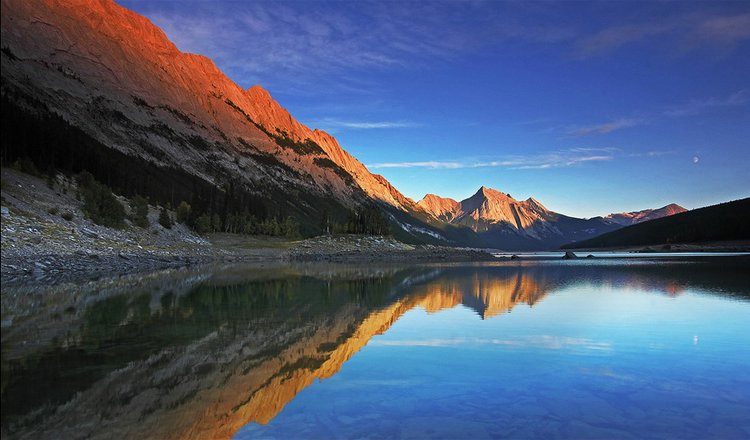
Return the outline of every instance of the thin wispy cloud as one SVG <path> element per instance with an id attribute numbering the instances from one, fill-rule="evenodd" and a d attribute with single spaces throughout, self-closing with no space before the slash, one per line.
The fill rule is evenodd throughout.
<path id="1" fill-rule="evenodd" d="M 332 73 L 365 69 L 385 69 L 395 67 L 413 67 L 437 60 L 450 60 L 459 55 L 500 42 L 513 41 L 537 44 L 550 44 L 570 38 L 576 32 L 571 28 L 558 25 L 523 22 L 512 13 L 517 8 L 512 4 L 489 5 L 448 2 L 426 3 L 411 3 L 395 8 L 388 4 L 366 1 L 349 3 L 303 2 L 296 3 L 268 2 L 194 2 L 186 9 L 167 8 L 167 4 L 155 3 L 146 7 L 149 18 L 162 28 L 181 50 L 210 56 L 236 80 L 246 86 L 256 83 L 311 83 L 316 79 Z"/>
<path id="2" fill-rule="evenodd" d="M 609 161 L 615 159 L 615 153 L 619 150 L 612 148 L 576 148 L 572 149 L 544 154 L 525 156 L 511 156 L 496 160 L 475 160 L 471 159 L 440 161 L 411 161 L 376 163 L 367 165 L 369 169 L 403 168 L 448 169 L 483 168 L 535 169 L 546 169 L 575 166 L 583 163 Z"/>
<path id="3" fill-rule="evenodd" d="M 599 124 L 571 129 L 567 134 L 577 137 L 582 137 L 597 134 L 605 134 L 617 130 L 625 128 L 633 127 L 642 123 L 642 121 L 635 119 L 628 119 L 622 118 L 619 119 Z"/>
<path id="4" fill-rule="evenodd" d="M 605 134 L 618 130 L 648 124 L 654 124 L 667 118 L 678 118 L 694 116 L 724 109 L 741 107 L 750 104 L 750 90 L 743 89 L 723 97 L 710 97 L 699 99 L 695 99 L 682 103 L 663 107 L 659 110 L 653 110 L 641 118 L 620 118 L 604 123 L 580 127 L 576 126 L 566 128 L 568 136 L 581 137 L 599 134 Z M 558 131 L 563 127 L 557 126 L 549 131 Z"/>
<path id="5" fill-rule="evenodd" d="M 660 34 L 671 31 L 673 27 L 669 25 L 649 23 L 645 24 L 614 26 L 603 30 L 578 42 L 576 50 L 577 55 L 583 58 L 607 53 L 626 45 L 642 41 Z"/>
<path id="6" fill-rule="evenodd" d="M 381 129 L 404 128 L 410 128 L 421 127 L 422 124 L 406 121 L 350 121 L 327 118 L 311 121 L 308 125 L 319 127 L 323 129 L 338 129 L 342 128 L 355 129 Z"/>
<path id="7" fill-rule="evenodd" d="M 750 91 L 744 89 L 725 97 L 710 97 L 702 99 L 697 99 L 681 104 L 669 107 L 664 113 L 666 116 L 675 117 L 692 116 L 724 108 L 738 107 L 750 103 Z"/>
<path id="8" fill-rule="evenodd" d="M 626 46 L 641 43 L 656 43 L 671 49 L 679 48 L 683 55 L 692 50 L 707 46 L 722 46 L 731 48 L 740 42 L 750 39 L 750 14 L 714 15 L 708 16 L 694 13 L 663 17 L 662 19 L 636 23 L 613 24 L 604 28 L 593 34 L 582 37 L 574 45 L 574 53 L 580 59 L 606 55 Z"/>
<path id="9" fill-rule="evenodd" d="M 413 162 L 393 162 L 377 163 L 366 165 L 370 169 L 397 168 L 418 168 L 441 169 L 456 169 L 474 167 L 462 162 L 446 161 L 417 161 Z"/>
<path id="10" fill-rule="evenodd" d="M 641 153 L 632 153 L 628 154 L 628 157 L 659 157 L 663 156 L 674 155 L 678 153 L 674 150 L 654 150 L 652 151 L 648 151 Z"/>
<path id="11" fill-rule="evenodd" d="M 564 11 L 513 2 L 411 2 L 394 7 L 387 2 L 363 1 L 349 3 L 307 2 L 223 2 L 185 1 L 189 7 L 175 7 L 173 2 L 137 2 L 123 0 L 126 6 L 135 5 L 160 27 L 182 50 L 209 56 L 234 79 L 244 86 L 260 83 L 264 85 L 314 84 L 326 77 L 328 87 L 317 87 L 320 92 L 332 88 L 358 86 L 331 79 L 332 73 L 424 66 L 436 61 L 451 61 L 472 52 L 501 45 L 519 47 L 549 47 L 564 55 L 575 54 L 579 59 L 606 55 L 628 45 L 644 42 L 669 43 L 673 48 L 686 44 L 691 47 L 707 44 L 731 46 L 750 38 L 750 14 L 676 14 L 665 8 L 655 19 L 632 23 L 615 17 L 603 20 L 601 27 L 592 29 L 583 24 L 566 21 Z M 579 13 L 590 13 L 590 7 L 581 2 Z"/>
<path id="12" fill-rule="evenodd" d="M 707 41 L 733 44 L 750 39 L 750 13 L 732 16 L 712 17 L 701 22 L 694 31 L 694 36 Z"/>

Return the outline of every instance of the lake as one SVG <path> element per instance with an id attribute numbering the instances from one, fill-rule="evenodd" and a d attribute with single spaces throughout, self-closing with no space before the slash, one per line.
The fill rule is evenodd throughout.
<path id="1" fill-rule="evenodd" d="M 746 256 L 643 256 L 623 258 L 506 260 L 478 264 L 388 265 L 304 265 L 198 268 L 56 286 L 2 286 L 2 438 L 202 438 L 209 439 L 462 438 L 689 439 L 750 438 L 750 259 Z"/>

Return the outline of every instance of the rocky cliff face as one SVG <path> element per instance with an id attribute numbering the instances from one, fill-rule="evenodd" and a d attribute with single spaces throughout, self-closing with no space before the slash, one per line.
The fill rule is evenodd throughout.
<path id="1" fill-rule="evenodd" d="M 466 226 L 477 232 L 485 232 L 501 225 L 515 229 L 518 234 L 536 236 L 535 231 L 544 225 L 556 219 L 556 214 L 548 210 L 533 198 L 523 201 L 517 201 L 509 195 L 483 186 L 472 196 L 460 202 L 447 198 L 442 198 L 430 193 L 417 203 L 429 213 L 438 219 L 455 224 Z"/>
<path id="2" fill-rule="evenodd" d="M 298 142 L 312 141 L 319 146 L 331 160 L 347 172 L 364 192 L 372 198 L 401 209 L 414 209 L 414 202 L 401 194 L 382 176 L 373 174 L 360 162 L 342 148 L 334 137 L 324 131 L 317 129 L 311 129 L 297 121 L 271 97 L 269 93 L 261 87 L 257 85 L 243 91 L 248 98 L 248 113 L 253 120 L 269 132 L 288 137 Z"/>
<path id="3" fill-rule="evenodd" d="M 179 51 L 160 29 L 147 19 L 108 0 L 34 1 L 2 0 L 2 62 L 3 96 L 13 98 L 19 106 L 30 111 L 57 114 L 107 147 L 157 166 L 182 170 L 220 188 L 231 182 L 234 191 L 245 191 L 273 201 L 276 211 L 283 211 L 287 205 L 293 205 L 311 218 L 319 204 L 306 200 L 305 194 L 332 199 L 346 207 L 353 208 L 376 200 L 399 210 L 418 209 L 414 203 L 402 195 L 384 179 L 369 172 L 366 167 L 345 151 L 331 135 L 299 123 L 259 85 L 244 90 L 228 78 L 206 57 Z"/>
<path id="4" fill-rule="evenodd" d="M 460 212 L 461 208 L 460 203 L 450 198 L 445 198 L 432 194 L 427 194 L 424 198 L 419 201 L 418 205 L 431 215 L 440 220 L 447 222 L 452 222 Z"/>
<path id="5" fill-rule="evenodd" d="M 661 208 L 655 209 L 648 209 L 640 211 L 617 213 L 610 214 L 604 218 L 623 226 L 627 226 L 644 222 L 677 214 L 688 211 L 686 209 L 676 204 L 670 204 Z"/>
<path id="6" fill-rule="evenodd" d="M 555 215 L 533 199 L 529 199 L 525 201 L 518 201 L 505 193 L 486 187 L 482 187 L 473 195 L 460 203 L 460 211 L 452 222 L 470 227 L 477 232 L 484 232 L 497 224 L 504 224 L 516 229 L 521 234 L 536 236 L 535 231 L 544 224 L 554 220 Z"/>

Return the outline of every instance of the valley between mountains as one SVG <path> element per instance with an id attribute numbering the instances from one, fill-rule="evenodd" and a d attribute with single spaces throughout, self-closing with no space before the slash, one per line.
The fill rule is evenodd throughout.
<path id="1" fill-rule="evenodd" d="M 327 234 L 362 234 L 392 237 L 393 244 L 414 249 L 426 246 L 489 248 L 509 250 L 545 250 L 592 238 L 631 225 L 684 212 L 679 205 L 585 219 L 551 211 L 534 198 L 520 201 L 498 190 L 483 187 L 462 202 L 430 194 L 417 202 L 403 195 L 385 177 L 372 173 L 328 133 L 301 124 L 261 86 L 243 89 L 220 71 L 208 57 L 182 52 L 151 21 L 111 1 L 86 0 L 54 1 L 2 0 L 2 165 L 44 181 L 51 190 L 43 208 L 25 199 L 34 198 L 32 192 L 3 187 L 3 240 L 4 266 L 6 249 L 39 248 L 39 244 L 21 237 L 9 219 L 22 217 L 26 229 L 47 230 L 39 225 L 50 222 L 49 234 L 72 230 L 71 241 L 85 229 L 102 228 L 97 236 L 131 234 L 133 243 L 143 234 L 172 236 L 162 244 L 167 247 L 185 244 L 211 246 L 210 236 L 217 233 L 275 236 L 280 240 L 295 240 Z M 23 176 L 8 174 L 10 180 L 25 180 Z M 72 248 L 62 247 L 60 253 L 72 253 Z M 116 246 L 110 246 L 115 257 L 119 252 Z M 205 252 L 206 259 L 217 253 Z"/>

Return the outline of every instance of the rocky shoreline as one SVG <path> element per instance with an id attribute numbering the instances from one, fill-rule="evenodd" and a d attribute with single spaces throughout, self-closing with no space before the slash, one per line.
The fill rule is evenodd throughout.
<path id="1" fill-rule="evenodd" d="M 417 246 L 410 249 L 370 246 L 359 249 L 350 249 L 350 245 L 365 241 L 376 240 L 390 244 L 396 240 L 383 237 L 344 236 L 340 237 L 325 237 L 291 243 L 291 249 L 259 249 L 242 253 L 227 249 L 210 246 L 195 253 L 182 249 L 163 249 L 141 253 L 121 252 L 106 253 L 78 250 L 69 254 L 32 253 L 25 255 L 3 256 L 0 271 L 4 285 L 24 283 L 50 283 L 71 282 L 167 269 L 223 263 L 314 262 L 349 263 L 376 262 L 410 263 L 419 262 L 455 262 L 488 261 L 497 259 L 489 253 L 479 250 L 429 246 Z M 318 241 L 328 240 L 343 245 L 339 248 L 315 247 L 308 244 L 311 240 Z"/>
<path id="2" fill-rule="evenodd" d="M 497 260 L 493 255 L 483 250 L 426 245 L 411 246 L 387 237 L 373 236 L 323 236 L 302 241 L 289 251 L 287 258 L 292 261 L 307 262 L 313 261 L 346 262 L 451 262 L 486 261 Z"/>
<path id="3" fill-rule="evenodd" d="M 125 228 L 115 229 L 94 224 L 84 214 L 81 201 L 76 195 L 75 182 L 61 175 L 49 181 L 8 168 L 2 168 L 2 231 L 0 271 L 3 284 L 46 283 L 81 280 L 213 263 L 259 263 L 276 261 L 303 262 L 319 261 L 342 262 L 367 262 L 486 261 L 494 259 L 491 254 L 477 250 L 430 246 L 411 246 L 389 237 L 354 235 L 323 236 L 303 240 L 224 234 L 200 236 L 181 224 L 166 228 L 159 224 L 159 209 L 154 206 L 149 207 L 147 228 L 137 227 L 128 222 Z"/>

